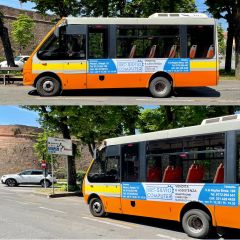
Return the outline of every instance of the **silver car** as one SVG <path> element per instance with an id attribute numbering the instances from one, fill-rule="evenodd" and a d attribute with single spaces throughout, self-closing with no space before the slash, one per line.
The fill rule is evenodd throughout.
<path id="1" fill-rule="evenodd" d="M 44 173 L 44 171 L 42 170 L 26 170 L 24 171 L 16 174 L 12 174 L 4 175 L 1 177 L 1 181 L 4 185 L 5 184 L 10 187 L 18 186 L 20 184 L 29 184 L 40 185 L 43 187 L 49 187 L 54 183 L 56 182 L 56 179 L 54 178 L 49 174 L 48 173 L 45 180 Z"/>

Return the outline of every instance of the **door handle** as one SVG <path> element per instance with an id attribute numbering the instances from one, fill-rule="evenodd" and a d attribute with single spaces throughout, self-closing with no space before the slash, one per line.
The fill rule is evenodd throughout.
<path id="1" fill-rule="evenodd" d="M 130 202 L 132 207 L 135 207 L 136 206 L 136 202 L 134 201 L 132 201 Z"/>
<path id="2" fill-rule="evenodd" d="M 47 66 L 47 63 L 42 63 L 43 66 Z"/>

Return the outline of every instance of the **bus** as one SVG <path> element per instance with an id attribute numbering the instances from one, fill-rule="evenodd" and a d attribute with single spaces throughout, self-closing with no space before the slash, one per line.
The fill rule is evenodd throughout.
<path id="1" fill-rule="evenodd" d="M 109 213 L 113 213 L 172 220 L 181 222 L 183 229 L 189 236 L 197 238 L 206 238 L 212 228 L 224 230 L 225 227 L 240 229 L 240 223 L 239 219 L 240 213 L 240 193 L 239 189 L 240 179 L 240 115 L 230 115 L 221 117 L 207 119 L 203 121 L 201 125 L 160 131 L 121 137 L 105 139 L 97 151 L 96 156 L 86 174 L 83 185 L 84 200 L 88 205 L 93 216 L 102 217 Z"/>
<path id="2" fill-rule="evenodd" d="M 36 88 L 39 95 L 44 96 L 60 95 L 63 90 L 78 89 L 108 89 L 143 88 L 148 89 L 154 97 L 168 97 L 174 88 L 185 87 L 215 86 L 218 82 L 218 51 L 217 28 L 216 20 L 208 17 L 204 14 L 198 13 L 156 13 L 147 18 L 89 18 L 85 17 L 77 18 L 68 17 L 63 19 L 55 26 L 38 46 L 24 66 L 24 85 L 30 85 Z"/>

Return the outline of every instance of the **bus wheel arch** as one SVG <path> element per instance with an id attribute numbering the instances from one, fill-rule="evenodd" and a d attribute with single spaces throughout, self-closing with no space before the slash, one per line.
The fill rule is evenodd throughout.
<path id="1" fill-rule="evenodd" d="M 98 217 L 103 217 L 107 215 L 106 211 L 105 213 L 105 208 L 103 202 L 100 197 L 96 194 L 93 194 L 89 196 L 88 201 L 90 211 L 93 216 Z"/>
<path id="2" fill-rule="evenodd" d="M 170 74 L 169 74 L 165 72 L 156 72 L 156 73 L 152 75 L 149 81 L 149 85 L 148 86 L 149 90 L 153 97 L 157 97 L 162 98 L 167 97 L 171 94 L 173 86 L 173 79 Z"/>
<path id="3" fill-rule="evenodd" d="M 35 78 L 34 86 L 37 88 L 37 92 L 42 96 L 55 96 L 60 94 L 62 90 L 62 84 L 61 80 L 58 75 L 52 72 L 44 72 L 37 76 L 36 80 Z"/>
<path id="4" fill-rule="evenodd" d="M 209 233 L 211 229 L 212 225 L 212 215 L 208 208 L 202 204 L 198 202 L 190 202 L 185 205 L 181 211 L 180 216 L 180 221 L 184 230 L 190 237 L 199 238 L 205 238 Z"/>

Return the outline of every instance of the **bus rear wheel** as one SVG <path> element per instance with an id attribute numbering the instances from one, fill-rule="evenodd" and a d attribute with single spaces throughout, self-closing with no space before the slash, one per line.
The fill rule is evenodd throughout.
<path id="1" fill-rule="evenodd" d="M 59 81 L 55 78 L 51 76 L 45 76 L 38 79 L 36 85 L 37 91 L 40 96 L 54 96 L 59 95 L 61 89 L 61 85 Z"/>
<path id="2" fill-rule="evenodd" d="M 182 219 L 182 226 L 186 234 L 187 233 L 190 237 L 199 238 L 204 238 L 209 234 L 210 230 L 210 225 L 211 227 L 210 220 L 210 216 L 205 212 L 199 209 L 194 209 L 187 211 L 184 215 Z"/>
<path id="3" fill-rule="evenodd" d="M 170 95 L 172 88 L 171 82 L 166 78 L 164 77 L 159 77 L 161 76 L 157 77 L 156 77 L 151 81 L 149 86 L 149 90 L 153 97 L 164 98 L 164 97 L 168 97 Z"/>
<path id="4" fill-rule="evenodd" d="M 104 217 L 106 214 L 102 201 L 98 198 L 92 198 L 89 203 L 89 206 L 91 214 L 96 217 Z"/>

